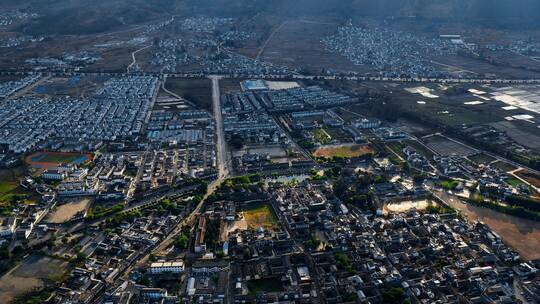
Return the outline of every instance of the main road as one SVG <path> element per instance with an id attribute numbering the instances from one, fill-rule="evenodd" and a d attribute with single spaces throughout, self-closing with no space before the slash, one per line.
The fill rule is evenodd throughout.
<path id="1" fill-rule="evenodd" d="M 221 109 L 219 80 L 223 77 L 220 76 L 213 75 L 208 77 L 212 80 L 212 96 L 213 112 L 216 125 L 216 133 L 217 137 L 216 146 L 216 158 L 219 175 L 219 177 L 223 177 L 228 174 L 228 163 L 229 165 L 228 155 L 226 147 L 225 137 L 223 127 L 222 109 Z"/>
<path id="2" fill-rule="evenodd" d="M 193 226 L 197 217 L 200 213 L 205 201 L 208 196 L 212 194 L 229 174 L 227 151 L 223 127 L 222 113 L 220 99 L 220 95 L 219 80 L 222 78 L 218 76 L 210 76 L 212 83 L 213 112 L 216 125 L 216 167 L 218 171 L 218 178 L 208 185 L 208 189 L 207 192 L 201 201 L 186 218 L 181 221 L 177 225 L 163 240 L 150 250 L 141 258 L 132 264 L 123 271 L 119 278 L 125 279 L 133 269 L 135 267 L 143 265 L 147 262 L 151 254 L 157 254 L 162 253 L 174 243 L 174 241 L 185 226 Z"/>

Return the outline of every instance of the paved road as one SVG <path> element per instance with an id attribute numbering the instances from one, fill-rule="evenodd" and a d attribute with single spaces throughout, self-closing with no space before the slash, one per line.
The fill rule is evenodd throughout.
<path id="1" fill-rule="evenodd" d="M 217 137 L 216 150 L 217 164 L 219 177 L 222 177 L 228 174 L 228 160 L 226 144 L 223 126 L 222 110 L 221 109 L 219 80 L 222 78 L 219 76 L 210 76 L 212 83 L 212 92 L 213 112 L 216 125 L 216 133 Z"/>
<path id="2" fill-rule="evenodd" d="M 186 218 L 179 223 L 164 240 L 157 244 L 150 252 L 127 268 L 119 277 L 125 279 L 133 269 L 139 265 L 144 265 L 148 260 L 151 254 L 158 254 L 163 252 L 173 244 L 176 238 L 185 226 L 193 226 L 197 217 L 200 213 L 206 199 L 206 198 L 212 194 L 229 174 L 227 160 L 227 156 L 226 145 L 224 137 L 220 99 L 219 76 L 211 76 L 212 84 L 212 92 L 214 116 L 216 123 L 217 142 L 216 143 L 218 178 L 208 186 L 208 190 L 203 199 Z"/>

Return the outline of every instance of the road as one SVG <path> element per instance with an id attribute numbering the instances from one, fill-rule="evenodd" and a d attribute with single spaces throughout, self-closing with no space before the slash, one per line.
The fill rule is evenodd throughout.
<path id="1" fill-rule="evenodd" d="M 127 68 L 127 72 L 129 73 L 132 67 L 136 65 L 136 54 L 152 46 L 150 45 L 146 46 L 145 46 L 131 53 L 132 61 L 132 62 Z"/>
<path id="2" fill-rule="evenodd" d="M 221 106 L 220 97 L 220 93 L 219 80 L 222 78 L 219 76 L 210 76 L 212 83 L 212 94 L 213 112 L 216 125 L 216 133 L 217 137 L 216 150 L 218 173 L 220 177 L 224 176 L 228 174 L 228 165 L 229 163 L 227 153 L 225 137 L 223 127 L 223 122 Z"/>
<path id="3" fill-rule="evenodd" d="M 220 76 L 211 76 L 212 84 L 213 111 L 216 124 L 216 134 L 217 132 L 216 146 L 218 178 L 216 180 L 209 184 L 207 192 L 201 201 L 186 218 L 179 222 L 175 228 L 171 231 L 167 237 L 159 243 L 151 250 L 140 259 L 127 268 L 119 277 L 124 278 L 125 279 L 134 268 L 138 266 L 143 265 L 147 262 L 151 254 L 159 254 L 166 251 L 166 249 L 173 245 L 174 241 L 185 226 L 194 226 L 196 218 L 200 213 L 206 199 L 209 196 L 213 193 L 229 174 L 227 153 L 225 139 L 223 129 L 219 84 Z"/>

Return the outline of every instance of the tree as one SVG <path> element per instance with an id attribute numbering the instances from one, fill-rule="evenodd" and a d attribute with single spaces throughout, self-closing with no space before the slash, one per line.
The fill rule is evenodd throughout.
<path id="1" fill-rule="evenodd" d="M 238 150 L 242 149 L 245 145 L 244 138 L 239 134 L 236 133 L 232 135 L 229 141 L 229 144 L 233 149 Z"/>

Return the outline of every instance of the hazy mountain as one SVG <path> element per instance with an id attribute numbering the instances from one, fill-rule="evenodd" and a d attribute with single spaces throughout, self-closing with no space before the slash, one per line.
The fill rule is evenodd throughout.
<path id="1" fill-rule="evenodd" d="M 540 1 L 536 0 L 341 0 L 174 0 L 31 0 L 22 4 L 41 13 L 41 17 L 23 29 L 31 34 L 51 33 L 65 34 L 94 33 L 109 30 L 125 24 L 148 21 L 167 14 L 191 15 L 196 14 L 233 16 L 250 15 L 259 12 L 282 15 L 333 15 L 345 18 L 359 16 L 384 17 L 395 17 L 416 16 L 423 19 L 441 21 L 456 21 L 505 28 L 517 28 L 540 27 Z M 17 4 L 15 0 L 5 0 Z"/>

